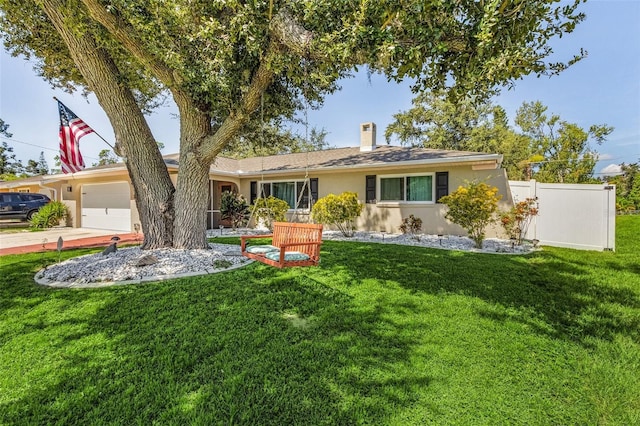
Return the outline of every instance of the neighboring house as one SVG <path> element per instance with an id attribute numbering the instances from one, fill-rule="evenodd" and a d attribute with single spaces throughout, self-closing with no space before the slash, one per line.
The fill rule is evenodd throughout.
<path id="1" fill-rule="evenodd" d="M 291 207 L 289 219 L 306 222 L 312 202 L 331 193 L 339 194 L 345 191 L 356 192 L 365 207 L 357 223 L 359 230 L 397 232 L 402 220 L 412 214 L 423 220 L 423 232 L 431 234 L 466 234 L 462 229 L 447 222 L 444 216 L 447 207 L 437 203 L 438 199 L 471 179 L 484 181 L 497 187 L 505 205 L 510 205 L 512 200 L 505 171 L 501 167 L 502 155 L 393 146 L 376 144 L 376 128 L 374 123 L 365 123 L 360 126 L 360 147 L 342 148 L 310 152 L 243 159 L 217 158 L 210 168 L 209 201 L 207 209 L 207 227 L 214 230 L 225 223 L 221 221 L 219 209 L 221 193 L 225 191 L 238 191 L 252 203 L 257 197 L 272 195 L 287 201 Z M 73 227 L 80 227 L 131 231 L 139 221 L 132 188 L 124 163 L 91 168 L 71 175 L 57 174 L 0 183 L 0 190 L 39 192 L 68 205 L 72 215 Z M 175 184 L 179 166 L 178 154 L 164 156 L 171 177 Z"/>

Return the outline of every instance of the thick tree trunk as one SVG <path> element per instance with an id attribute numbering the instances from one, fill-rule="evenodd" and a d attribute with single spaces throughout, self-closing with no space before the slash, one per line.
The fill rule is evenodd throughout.
<path id="1" fill-rule="evenodd" d="M 175 200 L 174 247 L 184 249 L 197 249 L 208 248 L 208 243 L 206 239 L 206 215 L 208 195 L 209 170 L 211 162 L 204 159 L 198 154 L 198 148 L 211 131 L 211 125 L 209 117 L 196 109 L 188 98 L 178 91 L 174 91 L 174 98 L 180 112 L 180 149 L 179 168 Z"/>
<path id="2" fill-rule="evenodd" d="M 208 248 L 206 236 L 206 217 L 208 194 L 209 170 L 209 163 L 205 164 L 196 157 L 193 152 L 186 152 L 181 149 L 180 164 L 175 201 L 175 209 L 176 215 L 174 223 L 174 247 L 184 249 L 197 249 Z"/>
<path id="3" fill-rule="evenodd" d="M 58 0 L 42 0 L 41 5 L 67 45 L 76 65 L 108 116 L 115 132 L 117 147 L 126 158 L 125 162 L 133 185 L 144 238 L 143 248 L 148 249 L 172 246 L 174 209 L 173 200 L 174 188 L 156 142 L 141 111 L 136 102 L 130 89 L 119 83 L 120 73 L 112 59 L 104 50 L 99 48 L 93 36 L 89 32 L 80 33 L 77 29 L 65 27 L 65 22 L 74 22 L 74 13 L 65 9 L 65 2 Z"/>

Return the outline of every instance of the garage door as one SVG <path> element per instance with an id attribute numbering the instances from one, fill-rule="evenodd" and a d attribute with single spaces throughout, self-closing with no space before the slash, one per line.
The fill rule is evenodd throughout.
<path id="1" fill-rule="evenodd" d="M 82 221 L 81 226 L 85 228 L 102 229 L 131 232 L 131 226 L 130 189 L 128 182 L 116 182 L 118 183 L 98 184 L 91 184 L 83 185 L 82 190 Z"/>

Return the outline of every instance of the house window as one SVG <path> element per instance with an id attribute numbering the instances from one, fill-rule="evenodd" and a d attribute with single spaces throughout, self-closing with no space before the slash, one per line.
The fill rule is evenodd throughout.
<path id="1" fill-rule="evenodd" d="M 384 202 L 388 201 L 409 202 L 433 202 L 434 184 L 433 174 L 427 174 L 423 175 L 391 176 L 380 177 L 380 201 Z"/>
<path id="2" fill-rule="evenodd" d="M 275 197 L 285 201 L 288 203 L 290 209 L 295 208 L 297 200 L 296 193 L 296 181 L 290 181 L 288 182 L 276 182 L 270 183 L 271 187 L 270 193 Z M 298 206 L 301 208 L 305 208 L 305 206 Z"/>
<path id="3" fill-rule="evenodd" d="M 394 177 L 392 178 L 381 178 L 381 194 L 380 199 L 383 201 L 404 201 L 404 177 Z"/>
<path id="4" fill-rule="evenodd" d="M 259 182 L 255 182 L 256 193 L 253 189 L 251 191 L 251 203 L 253 203 L 257 197 L 265 198 L 271 195 L 277 198 L 284 200 L 289 205 L 289 209 L 310 209 L 318 196 L 318 178 L 311 178 L 305 182 L 305 180 L 285 181 Z M 252 188 L 255 187 L 252 181 Z"/>
<path id="5" fill-rule="evenodd" d="M 406 201 L 433 201 L 433 176 L 429 175 L 430 176 L 406 176 Z"/>

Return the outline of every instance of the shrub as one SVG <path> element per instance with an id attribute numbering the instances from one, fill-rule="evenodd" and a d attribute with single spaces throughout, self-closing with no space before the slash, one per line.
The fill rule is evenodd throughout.
<path id="1" fill-rule="evenodd" d="M 33 215 L 30 221 L 30 226 L 33 228 L 39 228 L 43 229 L 50 228 L 59 224 L 63 220 L 67 219 L 69 212 L 67 207 L 64 203 L 57 201 L 52 201 L 39 209 L 39 211 Z"/>
<path id="2" fill-rule="evenodd" d="M 249 213 L 249 207 L 243 195 L 227 191 L 226 191 L 221 194 L 221 208 L 220 206 L 221 218 L 224 220 L 230 220 L 232 224 L 232 228 L 235 230 L 237 226 L 243 226 L 247 221 Z"/>
<path id="3" fill-rule="evenodd" d="M 268 196 L 270 197 L 256 199 L 255 204 L 250 208 L 257 221 L 263 222 L 268 229 L 272 229 L 273 222 L 282 222 L 286 220 L 285 215 L 289 207 L 287 202 L 273 196 Z"/>
<path id="4" fill-rule="evenodd" d="M 449 209 L 445 216 L 448 219 L 464 228 L 467 232 L 469 237 L 474 241 L 476 248 L 482 248 L 482 243 L 485 237 L 485 230 L 487 226 L 495 220 L 494 215 L 497 210 L 497 204 L 501 197 L 498 193 L 498 189 L 483 182 L 468 182 L 466 187 L 460 186 L 455 192 L 443 197 L 438 201 L 447 205 Z"/>
<path id="5" fill-rule="evenodd" d="M 509 210 L 500 214 L 500 221 L 508 237 L 517 240 L 517 244 L 522 244 L 522 241 L 527 232 L 529 226 L 533 217 L 539 214 L 536 205 L 536 200 L 532 198 L 528 198 L 524 201 L 518 202 Z"/>
<path id="6" fill-rule="evenodd" d="M 315 222 L 333 225 L 337 227 L 344 236 L 349 237 L 354 236 L 355 225 L 355 221 L 361 213 L 363 206 L 358 201 L 356 192 L 345 192 L 339 195 L 330 194 L 318 200 L 314 205 L 312 209 L 312 217 Z"/>
<path id="7" fill-rule="evenodd" d="M 416 234 L 422 230 L 422 219 L 418 218 L 417 219 L 412 213 L 408 218 L 404 218 L 402 223 L 399 228 L 403 234 L 408 234 L 414 239 L 419 240 L 419 236 Z"/>

